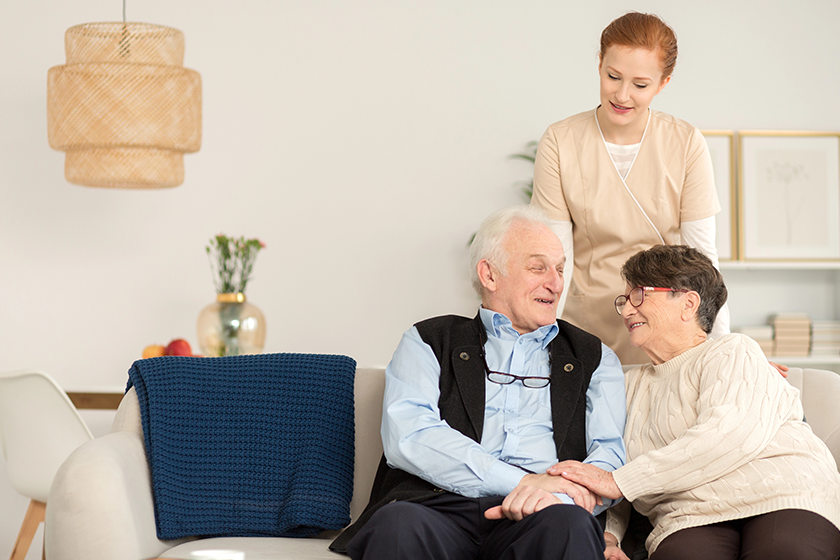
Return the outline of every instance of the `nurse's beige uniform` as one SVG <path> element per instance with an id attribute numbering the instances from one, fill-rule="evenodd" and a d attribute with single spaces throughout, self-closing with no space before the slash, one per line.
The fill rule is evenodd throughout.
<path id="1" fill-rule="evenodd" d="M 597 336 L 616 353 L 624 364 L 648 363 L 649 359 L 642 351 L 632 347 L 622 319 L 615 311 L 613 300 L 625 291 L 625 286 L 619 275 L 620 268 L 631 255 L 660 243 L 681 244 L 680 223 L 713 217 L 720 209 L 715 187 L 711 160 L 705 140 L 697 128 L 668 114 L 652 111 L 636 157 L 626 177 L 622 179 L 607 150 L 596 119 L 595 109 L 550 125 L 540 141 L 535 164 L 533 204 L 543 209 L 552 220 L 573 222 L 574 271 L 562 318 Z"/>

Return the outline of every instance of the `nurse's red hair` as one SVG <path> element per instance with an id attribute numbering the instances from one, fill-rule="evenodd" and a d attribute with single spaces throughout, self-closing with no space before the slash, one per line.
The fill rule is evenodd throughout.
<path id="1" fill-rule="evenodd" d="M 637 12 L 629 12 L 610 23 L 601 34 L 600 49 L 600 55 L 603 60 L 608 47 L 614 45 L 633 48 L 640 48 L 659 52 L 663 67 L 663 79 L 668 78 L 673 71 L 677 57 L 677 41 L 676 36 L 672 28 L 666 24 L 656 15 Z"/>

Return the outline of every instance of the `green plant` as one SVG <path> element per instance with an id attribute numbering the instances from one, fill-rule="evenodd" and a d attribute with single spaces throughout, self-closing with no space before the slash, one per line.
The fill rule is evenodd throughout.
<path id="1" fill-rule="evenodd" d="M 248 282 L 251 276 L 254 263 L 258 253 L 261 249 L 265 248 L 265 244 L 256 238 L 251 239 L 228 237 L 222 233 L 210 239 L 209 244 L 205 248 L 210 262 L 211 270 L 214 274 L 214 283 L 217 293 L 244 293 Z"/>
<path id="2" fill-rule="evenodd" d="M 534 164 L 538 147 L 538 141 L 530 141 L 525 146 L 525 150 L 522 152 L 510 155 L 509 158 L 514 159 L 521 159 Z M 520 181 L 515 184 L 520 186 L 521 190 L 527 197 L 529 202 L 533 193 L 533 172 L 531 179 L 527 181 Z"/>

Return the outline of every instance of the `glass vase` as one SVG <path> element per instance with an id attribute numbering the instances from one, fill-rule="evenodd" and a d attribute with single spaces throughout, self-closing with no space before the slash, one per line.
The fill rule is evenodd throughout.
<path id="1" fill-rule="evenodd" d="M 207 306 L 200 312 L 197 323 L 197 330 L 199 345 L 204 356 L 224 356 L 261 353 L 264 346 L 266 327 L 265 319 L 260 309 L 247 301 L 244 293 L 223 293 L 217 295 L 216 302 Z"/>

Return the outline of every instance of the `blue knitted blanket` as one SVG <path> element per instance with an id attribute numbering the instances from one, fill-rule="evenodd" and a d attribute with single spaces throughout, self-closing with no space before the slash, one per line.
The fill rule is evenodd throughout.
<path id="1" fill-rule="evenodd" d="M 190 536 L 309 536 L 325 530 L 337 530 L 349 523 L 349 503 L 352 497 L 354 461 L 354 392 L 355 360 L 345 356 L 305 354 L 262 354 L 218 358 L 162 357 L 136 361 L 129 371 L 128 387 L 134 386 L 139 400 L 143 429 L 152 482 L 158 539 L 169 540 Z"/>

